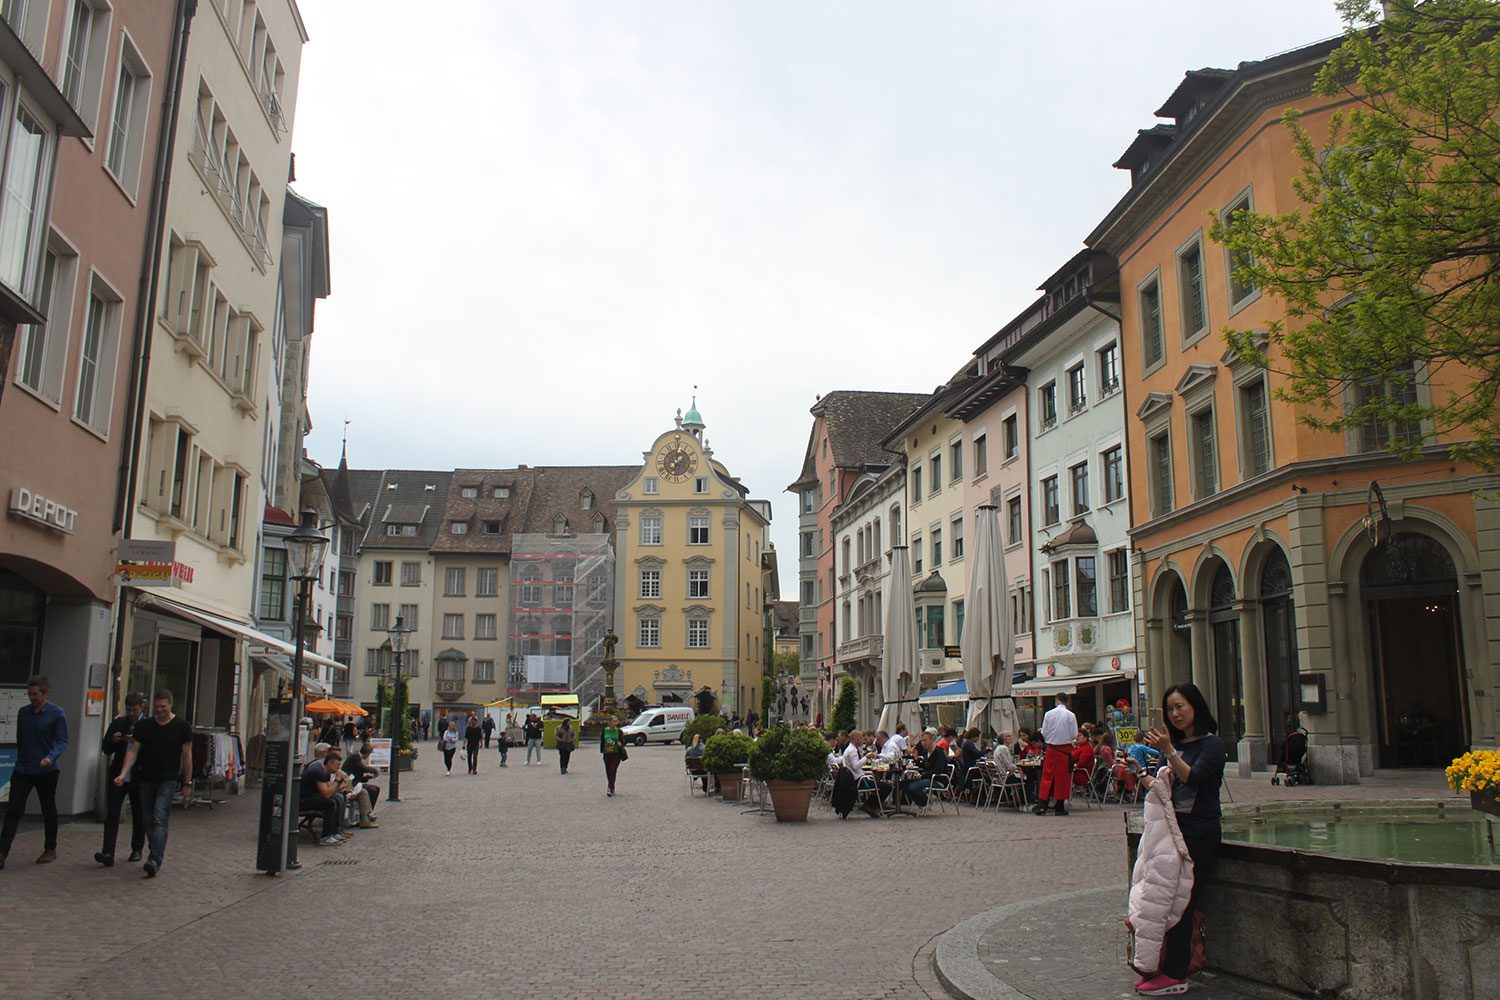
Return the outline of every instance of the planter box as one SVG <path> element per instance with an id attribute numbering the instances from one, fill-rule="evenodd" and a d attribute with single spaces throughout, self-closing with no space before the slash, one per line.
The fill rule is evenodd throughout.
<path id="1" fill-rule="evenodd" d="M 398 756 L 395 758 L 397 770 L 405 772 L 413 769 L 415 760 L 415 756 Z"/>
<path id="2" fill-rule="evenodd" d="M 805 822 L 808 816 L 811 798 L 816 787 L 816 781 L 795 782 L 778 780 L 770 780 L 767 784 L 777 822 Z"/>
<path id="3" fill-rule="evenodd" d="M 1500 791 L 1492 790 L 1483 792 L 1470 792 L 1471 807 L 1475 810 L 1500 817 Z"/>
<path id="4" fill-rule="evenodd" d="M 743 779 L 743 772 L 737 770 L 732 772 L 726 772 L 715 775 L 718 781 L 722 799 L 726 801 L 737 801 L 741 798 Z"/>

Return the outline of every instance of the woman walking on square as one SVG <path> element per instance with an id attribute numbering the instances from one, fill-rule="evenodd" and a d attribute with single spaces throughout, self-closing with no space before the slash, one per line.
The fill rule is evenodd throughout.
<path id="1" fill-rule="evenodd" d="M 447 728 L 442 731 L 440 738 L 440 743 L 444 759 L 445 775 L 451 775 L 453 759 L 456 753 L 460 739 L 456 719 L 450 717 L 447 722 Z"/>
<path id="2" fill-rule="evenodd" d="M 619 726 L 618 717 L 610 716 L 601 735 L 601 748 L 607 780 L 607 796 L 614 796 L 617 772 L 620 763 L 628 758 Z"/>

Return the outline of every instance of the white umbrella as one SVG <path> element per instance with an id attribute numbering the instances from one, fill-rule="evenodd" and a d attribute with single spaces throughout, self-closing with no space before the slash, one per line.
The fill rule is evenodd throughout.
<path id="1" fill-rule="evenodd" d="M 910 690 L 916 674 L 917 654 L 917 638 L 915 630 L 915 606 L 911 584 L 910 553 L 906 545 L 892 548 L 891 563 L 883 588 L 883 607 L 884 611 L 882 673 L 886 710 L 882 712 L 881 728 L 889 731 L 902 722 L 912 725 Z"/>
<path id="2" fill-rule="evenodd" d="M 965 604 L 964 631 L 960 642 L 969 702 L 968 725 L 982 728 L 992 723 L 998 732 L 1013 728 L 1016 714 L 1010 699 L 1014 639 L 1007 607 L 1007 586 L 997 506 L 985 504 L 976 509 L 975 539 Z"/>

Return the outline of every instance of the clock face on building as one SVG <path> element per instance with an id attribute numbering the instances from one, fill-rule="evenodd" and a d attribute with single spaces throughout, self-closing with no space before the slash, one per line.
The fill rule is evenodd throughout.
<path id="1" fill-rule="evenodd" d="M 697 459 L 693 450 L 682 443 L 680 438 L 674 438 L 672 442 L 665 446 L 656 456 L 656 470 L 661 478 L 674 483 L 683 481 L 695 471 Z"/>

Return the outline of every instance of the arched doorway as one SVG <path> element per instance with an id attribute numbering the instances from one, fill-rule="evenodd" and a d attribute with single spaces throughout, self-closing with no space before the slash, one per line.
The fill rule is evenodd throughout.
<path id="1" fill-rule="evenodd" d="M 1180 576 L 1174 573 L 1168 597 L 1169 617 L 1169 627 L 1166 645 L 1166 678 L 1169 685 L 1191 679 L 1191 626 L 1188 615 L 1188 603 L 1185 587 Z"/>
<path id="2" fill-rule="evenodd" d="M 1267 720 L 1273 757 L 1280 739 L 1294 727 L 1301 705 L 1292 576 L 1287 556 L 1278 546 L 1269 553 L 1262 564 L 1258 592 L 1262 612 L 1265 670 L 1269 710 Z"/>
<path id="3" fill-rule="evenodd" d="M 19 686 L 39 672 L 41 639 L 46 602 L 45 594 L 15 573 L 0 570 L 0 683 Z"/>
<path id="4" fill-rule="evenodd" d="M 1452 558 L 1440 542 L 1424 534 L 1403 531 L 1363 560 L 1360 577 L 1369 627 L 1376 702 L 1380 764 L 1384 767 L 1441 767 L 1470 745 L 1459 614 L 1457 573 Z"/>
<path id="5" fill-rule="evenodd" d="M 1215 687 L 1213 702 L 1221 737 L 1226 745 L 1229 760 L 1237 760 L 1238 743 L 1244 733 L 1244 715 L 1240 621 L 1235 599 L 1234 581 L 1228 566 L 1220 560 L 1210 586 L 1208 617 L 1211 656 Z"/>

